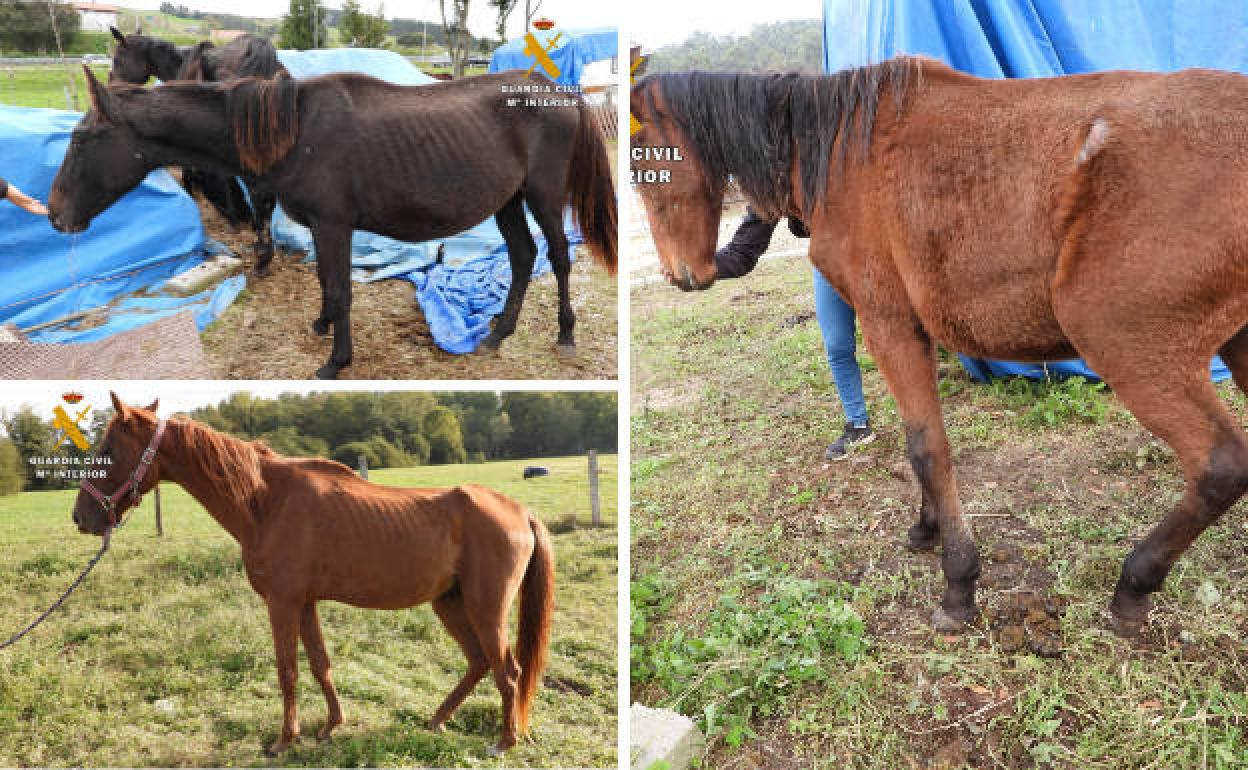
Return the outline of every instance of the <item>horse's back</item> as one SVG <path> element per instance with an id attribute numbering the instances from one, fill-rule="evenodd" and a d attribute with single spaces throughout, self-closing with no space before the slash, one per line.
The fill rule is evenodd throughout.
<path id="1" fill-rule="evenodd" d="M 1244 204 L 1248 137 L 1238 117 L 1248 108 L 1248 77 L 1199 69 L 1174 73 L 1108 72 L 1048 79 L 992 81 L 936 71 L 913 95 L 901 119 L 881 110 L 882 136 L 875 156 L 889 181 L 883 206 L 896 226 L 878 229 L 876 213 L 860 213 L 856 222 L 873 252 L 891 254 L 908 300 L 932 336 L 965 353 L 1018 360 L 1049 360 L 1076 354 L 1053 306 L 1052 294 L 1061 259 L 1101 260 L 1101 291 L 1110 291 L 1122 283 L 1112 271 L 1135 259 L 1134 269 L 1160 280 L 1173 253 L 1131 247 L 1132 240 L 1172 241 L 1167 229 L 1202 209 L 1210 222 L 1199 234 L 1183 227 L 1183 249 L 1205 239 L 1207 251 L 1217 251 L 1216 240 L 1245 242 L 1237 227 L 1228 228 L 1226 216 Z M 1071 249 L 1072 215 L 1084 217 L 1084 237 L 1100 248 Z M 1087 183 L 1100 199 L 1072 198 L 1071 186 Z M 888 232 L 887 242 L 868 230 Z"/>

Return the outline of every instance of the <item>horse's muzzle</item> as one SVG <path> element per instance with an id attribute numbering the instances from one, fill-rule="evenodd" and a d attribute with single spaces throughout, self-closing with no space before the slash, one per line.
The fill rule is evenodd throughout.
<path id="1" fill-rule="evenodd" d="M 681 263 L 677 278 L 674 282 L 678 287 L 685 291 L 705 290 L 711 286 L 715 281 L 714 275 L 707 281 L 703 282 L 699 281 L 687 264 Z"/>

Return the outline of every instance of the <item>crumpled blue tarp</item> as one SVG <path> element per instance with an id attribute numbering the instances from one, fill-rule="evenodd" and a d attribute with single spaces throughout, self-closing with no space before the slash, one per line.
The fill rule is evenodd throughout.
<path id="1" fill-rule="evenodd" d="M 827 72 L 883 61 L 899 54 L 920 54 L 939 59 L 962 71 L 985 77 L 1044 77 L 1112 69 L 1170 71 L 1195 66 L 1216 68 L 1248 73 L 1248 3 L 1193 3 L 1188 0 L 1099 0 L 1093 4 L 1062 0 L 824 0 L 824 64 Z M 959 357 L 975 379 L 1019 375 L 1035 378 L 1078 376 L 1099 379 L 1082 361 L 1024 364 Z M 1211 364 L 1214 380 L 1229 378 L 1229 371 L 1218 357 Z"/>
<path id="2" fill-rule="evenodd" d="M 471 229 L 440 241 L 407 243 L 364 231 L 354 231 L 352 245 L 352 273 L 354 280 L 363 282 L 402 277 L 416 285 L 417 298 L 436 344 L 448 353 L 471 353 L 488 333 L 490 320 L 501 311 L 512 279 L 505 244 L 492 217 Z M 279 58 L 294 77 L 300 78 L 341 71 L 361 72 L 405 86 L 436 82 L 393 51 L 345 48 L 310 51 L 279 51 Z M 274 215 L 272 231 L 275 243 L 283 249 L 314 253 L 310 231 L 290 220 L 279 207 Z M 539 250 L 532 275 L 539 276 L 550 270 L 546 242 L 531 215 L 527 220 Z M 570 244 L 583 242 L 569 215 L 564 223 Z M 435 264 L 439 246 L 444 246 L 443 264 Z"/>
<path id="3" fill-rule="evenodd" d="M 56 232 L 45 217 L 33 216 L 7 203 L 0 204 L 0 270 L 5 278 L 0 284 L 0 323 L 12 323 L 23 329 L 112 303 L 106 322 L 88 329 L 53 327 L 30 332 L 30 339 L 42 342 L 94 341 L 194 306 L 201 329 L 213 320 L 241 290 L 241 282 L 220 285 L 203 297 L 160 298 L 161 308 L 141 308 L 119 297 L 154 287 L 166 279 L 196 265 L 219 244 L 206 243 L 197 206 L 167 172 L 158 171 L 94 220 L 86 232 L 73 236 Z M 64 156 L 71 132 L 82 114 L 67 111 L 0 106 L 0 174 L 25 192 L 45 202 Z"/>
<path id="4" fill-rule="evenodd" d="M 551 39 L 561 34 L 556 48 L 547 53 L 561 73 L 555 82 L 562 84 L 579 84 L 585 65 L 597 61 L 610 59 L 618 55 L 618 32 L 616 27 L 605 27 L 561 30 L 556 27 L 546 31 L 535 29 L 529 30 L 545 49 Z M 495 50 L 491 58 L 488 71 L 493 72 L 515 69 L 527 70 L 534 64 L 534 57 L 524 52 L 526 44 L 523 36 L 505 43 Z M 536 71 L 546 73 L 539 67 Z"/>

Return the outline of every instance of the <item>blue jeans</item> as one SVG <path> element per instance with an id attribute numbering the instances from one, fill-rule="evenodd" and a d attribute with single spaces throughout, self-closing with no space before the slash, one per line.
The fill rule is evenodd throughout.
<path id="1" fill-rule="evenodd" d="M 867 424 L 868 416 L 862 387 L 861 372 L 856 359 L 855 312 L 842 298 L 818 270 L 813 269 L 813 283 L 816 318 L 821 331 L 831 372 L 847 421 L 855 426 L 860 427 Z"/>

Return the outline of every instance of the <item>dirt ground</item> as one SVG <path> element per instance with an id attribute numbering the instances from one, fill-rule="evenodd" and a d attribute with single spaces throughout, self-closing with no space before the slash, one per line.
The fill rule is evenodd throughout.
<path id="1" fill-rule="evenodd" d="M 353 285 L 352 327 L 354 362 L 340 373 L 340 379 L 407 379 L 442 380 L 505 379 L 617 379 L 617 282 L 593 262 L 587 249 L 579 246 L 571 275 L 571 297 L 578 320 L 576 328 L 577 353 L 563 356 L 556 349 L 558 296 L 552 272 L 531 282 L 514 335 L 504 342 L 498 355 L 451 355 L 436 347 L 416 299 L 414 285 L 401 279 Z M 248 272 L 247 287 L 226 313 L 202 334 L 202 341 L 212 377 L 226 379 L 310 379 L 329 356 L 332 338 L 315 336 L 310 327 L 319 309 L 320 290 L 313 263 L 303 263 L 303 254 L 277 253 L 268 276 L 259 280 Z M 226 244 L 250 270 L 255 261 L 253 233 L 247 228 L 234 233 L 210 205 L 199 203 L 208 235 Z"/>
<path id="2" fill-rule="evenodd" d="M 823 448 L 839 434 L 842 422 L 814 319 L 808 261 L 793 255 L 763 261 L 753 275 L 689 295 L 655 281 L 633 282 L 632 581 L 662 595 L 633 608 L 633 700 L 673 707 L 702 722 L 742 707 L 714 682 L 753 651 L 733 646 L 709 664 L 695 662 L 725 640 L 707 621 L 727 601 L 742 603 L 742 619 L 770 609 L 756 600 L 769 589 L 754 576 L 816 581 L 826 597 L 843 596 L 865 624 L 867 651 L 851 664 L 831 655 L 821 660 L 815 681 L 803 685 L 766 679 L 768 668 L 785 660 L 782 640 L 748 666 L 756 695 L 744 739 L 713 728 L 704 768 L 858 767 L 947 768 L 975 767 L 1156 768 L 1248 766 L 1248 599 L 1242 589 L 1248 543 L 1243 501 L 1205 534 L 1174 568 L 1142 637 L 1125 641 L 1108 632 L 1106 607 L 1125 554 L 1176 502 L 1183 486 L 1175 457 L 1106 392 L 1051 385 L 1020 397 L 1006 384 L 974 384 L 950 354 L 941 354 L 941 393 L 961 497 L 984 563 L 977 596 L 983 616 L 963 635 L 935 634 L 929 620 L 941 594 L 940 552 L 912 553 L 902 546 L 920 503 L 894 403 L 866 351 L 859 348 L 867 399 L 879 440 L 840 463 L 822 460 Z M 1245 398 L 1228 383 L 1218 390 L 1243 422 Z M 688 671 L 667 687 L 653 671 Z M 1060 415 L 1051 425 L 1029 418 L 1045 408 Z"/>

